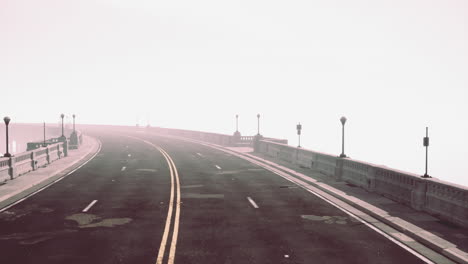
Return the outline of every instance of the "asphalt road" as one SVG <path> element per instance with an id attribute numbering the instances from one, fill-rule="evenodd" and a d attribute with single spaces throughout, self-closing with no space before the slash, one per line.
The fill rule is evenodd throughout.
<path id="1" fill-rule="evenodd" d="M 113 134 L 95 133 L 96 137 L 102 141 L 102 149 L 95 159 L 64 179 L 0 214 L 0 263 L 156 263 L 159 255 L 161 263 L 170 263 L 172 250 L 174 263 L 416 263 L 423 263 L 419 258 L 317 197 L 269 171 L 223 152 L 198 145 L 145 134 L 133 134 L 144 140 Z M 168 154 L 167 161 L 164 154 L 156 148 L 158 146 Z M 168 164 L 172 159 L 175 166 L 170 168 Z M 166 247 L 160 249 L 166 237 Z"/>

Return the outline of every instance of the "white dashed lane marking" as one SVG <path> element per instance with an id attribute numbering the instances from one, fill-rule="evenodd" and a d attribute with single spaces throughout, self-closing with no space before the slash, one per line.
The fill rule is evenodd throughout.
<path id="1" fill-rule="evenodd" d="M 254 208 L 258 209 L 259 207 L 251 197 L 247 197 L 247 199 Z"/>
<path id="2" fill-rule="evenodd" d="M 97 203 L 97 200 L 93 200 L 82 212 L 88 212 L 86 211 L 90 210 L 91 207 L 96 203 Z"/>

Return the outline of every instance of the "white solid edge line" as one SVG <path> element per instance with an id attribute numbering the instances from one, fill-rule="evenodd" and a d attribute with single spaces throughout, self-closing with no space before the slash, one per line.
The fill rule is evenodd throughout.
<path id="1" fill-rule="evenodd" d="M 254 208 L 258 209 L 259 207 L 251 197 L 247 197 L 247 199 Z"/>
<path id="2" fill-rule="evenodd" d="M 126 169 L 126 167 L 124 165 L 121 170 L 121 171 L 125 171 Z"/>
<path id="3" fill-rule="evenodd" d="M 82 164 L 65 175 L 57 179 L 43 187 L 36 191 L 30 194 L 11 204 L 7 206 L 0 209 L 0 213 L 20 203 L 30 197 L 40 192 L 54 184 L 60 181 L 85 165 L 93 159 L 94 159 L 94 157 L 98 155 L 101 149 L 102 145 L 101 141 L 97 139 L 95 139 L 99 142 L 99 147 L 96 153 L 89 159 Z"/>
<path id="4" fill-rule="evenodd" d="M 82 210 L 82 212 L 86 212 L 99 200 L 93 200 L 86 208 Z"/>
<path id="5" fill-rule="evenodd" d="M 235 152 L 228 150 L 226 150 L 220 147 L 215 147 L 205 143 L 206 142 L 200 142 L 184 139 L 178 138 L 178 139 L 195 143 L 216 149 L 225 152 L 229 153 L 240 158 L 248 161 L 270 171 L 287 180 L 294 183 L 305 190 L 315 195 L 351 216 L 352 216 L 360 221 L 370 228 L 401 247 L 427 263 L 434 264 L 434 262 L 430 260 L 418 252 L 407 246 L 382 230 L 361 218 L 355 215 L 331 201 L 324 197 L 308 189 L 304 186 L 280 174 L 264 166 L 270 166 L 259 161 Z M 292 178 L 299 180 L 294 176 L 287 173 L 280 171 L 285 174 Z M 382 221 L 378 220 L 380 223 L 384 223 Z M 355 208 L 360 211 L 362 210 Z M 277 170 L 276 168 L 273 169 Z"/>
<path id="6" fill-rule="evenodd" d="M 396 244 L 411 253 L 425 262 L 429 264 L 435 264 L 435 263 L 416 251 L 402 243 L 383 231 L 356 215 L 355 215 L 339 205 L 314 191 L 309 189 L 301 184 L 294 181 L 296 179 L 294 176 L 288 175 L 294 179 L 287 178 L 283 176 L 276 172 L 269 170 L 279 176 L 299 186 L 305 190 L 311 193 L 340 210 L 361 222 L 371 229 L 375 231 Z M 360 211 L 362 210 L 355 208 Z"/>
<path id="7" fill-rule="evenodd" d="M 219 170 L 223 169 L 219 166 L 217 165 L 216 165 L 214 166 Z"/>

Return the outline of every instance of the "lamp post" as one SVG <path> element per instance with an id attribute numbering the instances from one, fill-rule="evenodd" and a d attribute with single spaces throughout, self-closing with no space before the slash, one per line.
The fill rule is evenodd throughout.
<path id="1" fill-rule="evenodd" d="M 299 148 L 301 147 L 300 142 L 300 138 L 301 134 L 302 126 L 299 122 L 296 127 L 298 136 L 298 148 Z"/>
<path id="2" fill-rule="evenodd" d="M 64 132 L 64 119 L 65 115 L 62 113 L 60 117 L 61 117 L 61 122 L 62 134 L 60 138 L 62 139 L 60 140 L 64 140 L 65 139 Z"/>
<path id="3" fill-rule="evenodd" d="M 431 178 L 431 176 L 429 176 L 427 172 L 428 172 L 428 150 L 429 142 L 428 131 L 428 127 L 426 127 L 426 135 L 423 139 L 423 145 L 426 149 L 425 169 L 425 174 L 421 177 L 426 178 Z"/>
<path id="4" fill-rule="evenodd" d="M 238 132 L 238 117 L 239 117 L 237 113 L 236 115 L 236 132 Z"/>
<path id="5" fill-rule="evenodd" d="M 345 158 L 347 156 L 344 153 L 344 127 L 347 120 L 346 117 L 342 116 L 340 119 L 340 121 L 342 125 L 342 153 L 340 155 L 341 158 Z"/>
<path id="6" fill-rule="evenodd" d="M 75 116 L 76 118 L 75 114 L 72 115 L 73 119 L 73 132 L 75 132 Z"/>
<path id="7" fill-rule="evenodd" d="M 258 124 L 258 131 L 257 135 L 260 135 L 260 114 L 257 114 Z"/>
<path id="8" fill-rule="evenodd" d="M 11 154 L 9 152 L 9 127 L 8 127 L 11 120 L 7 115 L 5 118 L 4 116 L 4 122 L 6 126 L 6 154 L 5 152 L 4 157 L 11 157 Z"/>

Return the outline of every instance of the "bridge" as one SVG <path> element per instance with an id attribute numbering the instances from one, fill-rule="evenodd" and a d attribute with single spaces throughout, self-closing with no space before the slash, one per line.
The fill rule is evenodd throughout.
<path id="1" fill-rule="evenodd" d="M 30 142 L 28 151 L 0 159 L 0 253 L 1 263 L 468 263 L 468 189 L 464 187 L 374 164 L 288 145 L 286 140 L 270 138 L 259 134 L 254 136 L 228 135 L 187 130 L 152 127 L 144 128 L 82 125 L 78 134 L 81 140 L 72 140 L 75 145 L 70 149 L 70 137 L 60 140 L 51 139 L 45 144 Z"/>

